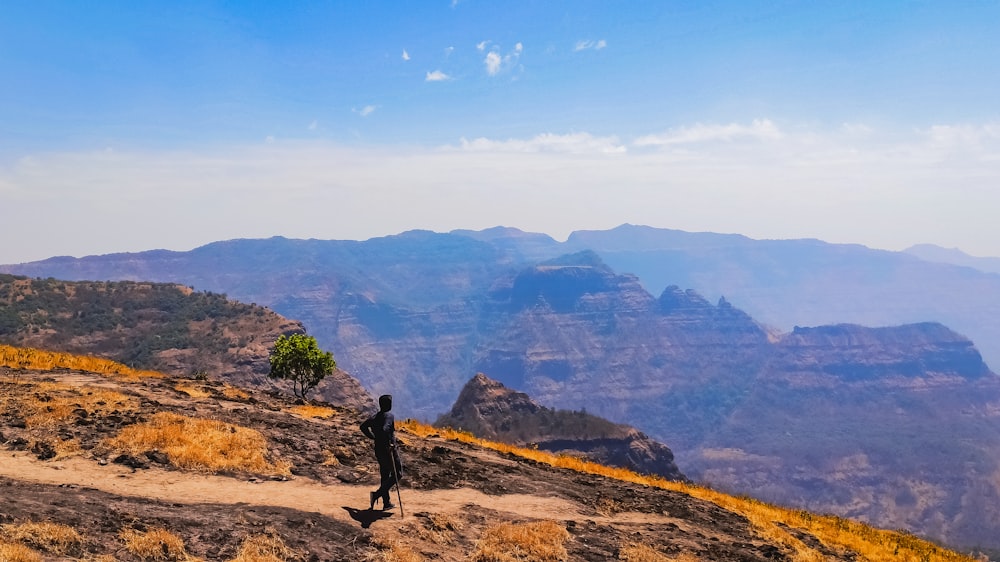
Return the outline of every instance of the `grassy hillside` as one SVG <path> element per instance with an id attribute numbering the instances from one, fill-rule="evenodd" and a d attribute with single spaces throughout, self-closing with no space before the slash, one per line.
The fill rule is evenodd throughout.
<path id="1" fill-rule="evenodd" d="M 406 472 L 401 492 L 407 515 L 367 510 L 367 492 L 377 481 L 368 441 L 357 431 L 357 413 L 328 405 L 299 406 L 274 396 L 217 383 L 140 372 L 92 358 L 4 347 L 0 359 L 0 481 L 6 499 L 0 509 L 0 558 L 11 562 L 53 560 L 144 562 L 158 560 L 290 561 L 294 560 L 453 561 L 557 560 L 779 560 L 800 561 L 841 560 L 972 561 L 908 534 L 879 530 L 844 519 L 779 508 L 761 502 L 525 448 L 512 447 L 409 421 L 397 424 Z"/>
<path id="2" fill-rule="evenodd" d="M 167 283 L 91 281 L 70 282 L 53 279 L 36 279 L 0 274 L 0 343 L 103 357 L 139 369 L 159 370 L 174 375 L 197 377 L 212 376 L 243 385 L 282 388 L 281 384 L 267 378 L 269 368 L 268 355 L 279 335 L 305 332 L 301 323 L 287 319 L 264 307 L 230 300 L 223 294 L 195 291 L 189 287 Z M 371 398 L 358 382 L 343 371 L 337 370 L 317 388 L 324 399 L 363 409 L 371 404 Z"/>
<path id="3" fill-rule="evenodd" d="M 228 300 L 224 294 L 197 292 L 185 286 L 164 283 L 110 282 L 73 282 L 0 275 L 0 341 L 104 356 L 130 365 L 174 371 L 168 350 L 198 350 L 192 357 L 180 362 L 194 374 L 219 362 L 218 357 L 229 355 L 232 350 L 245 347 L 263 334 L 278 329 L 287 329 L 293 324 L 262 307 Z"/>

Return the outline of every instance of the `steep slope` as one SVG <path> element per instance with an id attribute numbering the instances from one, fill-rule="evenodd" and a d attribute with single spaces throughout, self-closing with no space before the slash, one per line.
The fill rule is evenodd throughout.
<path id="1" fill-rule="evenodd" d="M 545 264 L 523 271 L 506 286 L 497 286 L 482 317 L 489 318 L 489 337 L 483 337 L 476 350 L 474 368 L 555 407 L 569 409 L 585 407 L 592 413 L 636 426 L 676 447 L 689 448 L 726 416 L 733 402 L 745 391 L 764 360 L 769 336 L 748 316 L 722 299 L 718 305 L 710 304 L 694 292 L 671 287 L 657 299 L 645 291 L 634 276 L 616 274 L 589 252 L 561 259 L 559 264 Z"/>
<path id="2" fill-rule="evenodd" d="M 625 468 L 644 474 L 653 474 L 672 480 L 685 480 L 675 464 L 673 454 L 667 446 L 650 438 L 632 427 L 614 423 L 581 411 L 562 411 L 546 408 L 533 401 L 526 394 L 509 389 L 480 373 L 466 384 L 449 413 L 440 416 L 434 425 L 465 430 L 479 437 L 569 455 L 579 456 L 600 464 Z"/>
<path id="3" fill-rule="evenodd" d="M 707 559 L 748 561 L 791 560 L 793 555 L 824 555 L 833 560 L 849 560 L 856 556 L 841 545 L 823 543 L 801 528 L 771 539 L 741 515 L 690 495 L 527 462 L 478 447 L 402 432 L 401 448 L 408 468 L 402 491 L 410 514 L 367 510 L 367 492 L 375 483 L 369 445 L 357 430 L 357 412 L 328 407 L 315 418 L 273 394 L 228 392 L 220 383 L 204 383 L 201 397 L 191 398 L 173 389 L 185 381 L 159 378 L 136 383 L 87 373 L 41 373 L 28 370 L 0 381 L 0 435 L 0 481 L 5 493 L 0 513 L 0 553 L 44 550 L 51 559 L 80 560 L 112 555 L 118 560 L 183 559 L 233 560 L 246 538 L 269 545 L 270 560 L 353 560 L 406 555 L 408 560 L 464 560 L 477 549 L 478 540 L 502 525 L 548 524 L 549 534 L 538 537 L 565 549 L 564 559 L 606 561 L 639 546 L 658 553 L 685 553 Z M 235 468 L 219 472 L 183 462 L 185 451 L 178 448 L 119 454 L 115 443 L 131 429 L 154 419 L 208 420 L 221 424 L 225 432 L 260 435 L 259 445 L 276 467 L 274 473 Z M 37 397 L 44 397 L 47 404 L 78 403 L 77 413 L 36 425 Z M 61 525 L 63 541 L 51 541 L 31 524 Z M 77 448 L 63 447 L 54 459 L 38 443 L 64 443 L 69 439 L 79 444 Z M 99 389 L 105 400 L 115 400 L 115 411 L 81 399 Z M 142 538 L 155 531 L 154 551 L 143 550 Z M 498 543 L 492 552 L 516 551 L 517 543 Z M 961 560 L 958 556 L 935 549 L 935 560 Z"/>
<path id="4" fill-rule="evenodd" d="M 188 376 L 212 374 L 232 383 L 263 388 L 275 388 L 283 385 L 266 377 L 269 371 L 268 353 L 279 335 L 305 332 L 302 324 L 283 317 L 266 308 L 228 300 L 224 295 L 193 291 L 190 287 L 161 283 L 119 282 L 68 282 L 51 279 L 31 279 L 0 274 L 0 343 L 44 349 L 56 349 L 108 358 L 141 368 Z M 356 379 L 338 369 L 316 389 L 320 395 L 331 402 L 360 409 L 371 407 L 372 399 Z"/>
<path id="5" fill-rule="evenodd" d="M 994 476 L 1000 472 L 1000 378 L 988 371 L 970 341 L 938 324 L 920 324 L 877 329 L 846 325 L 796 330 L 782 337 L 750 392 L 696 451 L 685 451 L 686 469 L 725 490 L 739 490 L 767 500 L 872 521 L 895 528 L 908 528 L 954 545 L 996 544 L 1000 514 L 1000 487 Z"/>
<path id="6" fill-rule="evenodd" d="M 137 379 L 79 371 L 37 371 L 28 356 L 24 368 L 0 376 L 0 482 L 5 494 L 0 510 L 0 556 L 21 560 L 62 560 L 237 560 L 241 548 L 266 560 L 419 560 L 521 559 L 541 544 L 558 559 L 597 561 L 682 556 L 699 560 L 763 561 L 885 559 L 890 556 L 934 562 L 966 562 L 970 559 L 903 534 L 876 530 L 852 522 L 773 507 L 703 489 L 617 471 L 619 478 L 602 477 L 602 467 L 581 464 L 573 469 L 555 467 L 560 458 L 531 451 L 497 452 L 492 445 L 449 440 L 418 424 L 399 424 L 399 444 L 407 469 L 400 491 L 407 513 L 368 510 L 367 494 L 377 480 L 369 443 L 358 431 L 359 412 L 322 405 L 304 408 L 278 394 L 236 388 L 220 382 L 156 377 L 154 372 Z M 171 436 L 151 449 L 149 435 Z M 184 432 L 167 432 L 170 425 L 184 425 Z M 200 392 L 179 391 L 198 384 Z M 258 454 L 265 463 L 248 464 Z"/>

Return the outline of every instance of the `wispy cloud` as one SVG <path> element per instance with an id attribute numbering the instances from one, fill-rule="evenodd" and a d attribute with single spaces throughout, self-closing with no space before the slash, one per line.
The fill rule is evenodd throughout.
<path id="1" fill-rule="evenodd" d="M 671 129 L 663 133 L 642 136 L 634 140 L 634 146 L 660 146 L 722 141 L 730 142 L 747 139 L 760 141 L 775 140 L 782 138 L 783 134 L 777 125 L 768 119 L 755 119 L 748 125 L 738 123 L 720 124 L 706 124 L 698 123 L 694 125 Z"/>
<path id="2" fill-rule="evenodd" d="M 409 61 L 411 57 L 406 49 L 403 49 L 401 57 L 403 61 Z"/>
<path id="3" fill-rule="evenodd" d="M 317 130 L 318 126 L 318 122 L 317 120 L 313 120 L 308 126 L 308 130 L 313 131 Z"/>
<path id="4" fill-rule="evenodd" d="M 502 54 L 498 45 L 492 45 L 484 60 L 485 67 L 488 75 L 495 76 L 506 70 L 516 68 L 520 57 L 524 48 L 522 42 L 517 42 L 512 50 L 506 54 Z M 487 45 L 485 41 L 477 45 L 477 49 L 484 50 Z"/>
<path id="5" fill-rule="evenodd" d="M 476 45 L 476 49 L 480 51 L 484 51 L 489 44 L 490 42 L 489 40 L 485 40 L 478 43 Z"/>
<path id="6" fill-rule="evenodd" d="M 451 79 L 451 77 L 445 73 L 440 70 L 436 70 L 434 71 L 430 71 L 426 73 L 425 81 L 431 82 L 440 81 L 446 81 Z"/>
<path id="7" fill-rule="evenodd" d="M 742 233 L 757 238 L 811 237 L 897 249 L 928 241 L 980 255 L 999 255 L 1000 226 L 995 217 L 1000 201 L 1000 123 L 943 123 L 921 129 L 887 130 L 861 123 L 825 128 L 762 119 L 724 124 L 688 124 L 632 140 L 583 132 L 533 135 L 509 139 L 472 138 L 444 147 L 349 147 L 328 142 L 280 139 L 267 143 L 193 151 L 125 150 L 35 154 L 13 162 L 0 162 L 0 189 L 5 207 L 4 226 L 12 232 L 31 231 L 40 215 L 64 228 L 35 230 L 31 243 L 0 247 L 0 263 L 67 255 L 166 248 L 183 250 L 212 241 L 243 237 L 362 238 L 421 228 L 443 231 L 455 228 L 483 228 L 503 224 L 559 236 L 579 228 L 609 228 L 625 222 L 683 229 Z M 328 221 L 330 208 L 338 208 L 338 222 Z M 175 225 L 193 223 L 199 228 L 177 229 Z"/>
<path id="8" fill-rule="evenodd" d="M 379 107 L 375 105 L 367 105 L 359 109 L 353 109 L 353 111 L 362 117 L 366 117 L 370 115 Z"/>
<path id="9" fill-rule="evenodd" d="M 603 49 L 607 47 L 607 43 L 605 39 L 595 40 L 582 40 L 577 42 L 574 47 L 574 52 L 586 50 L 599 50 Z"/>
<path id="10" fill-rule="evenodd" d="M 484 138 L 478 138 L 471 140 L 461 139 L 460 148 L 465 151 L 492 152 L 514 152 L 529 153 L 548 152 L 582 154 L 618 154 L 627 152 L 626 147 L 620 143 L 616 136 L 596 137 L 588 133 L 556 134 L 547 133 L 538 135 L 529 139 L 510 139 L 501 141 Z"/>

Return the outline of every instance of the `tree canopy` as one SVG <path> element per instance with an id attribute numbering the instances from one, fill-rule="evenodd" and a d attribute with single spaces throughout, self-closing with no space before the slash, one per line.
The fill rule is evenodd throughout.
<path id="1" fill-rule="evenodd" d="M 305 399 L 308 393 L 318 385 L 324 377 L 332 373 L 336 365 L 332 353 L 323 351 L 319 347 L 314 337 L 303 334 L 294 334 L 289 336 L 282 335 L 276 341 L 269 358 L 270 366 L 269 378 L 288 380 L 293 383 L 293 391 L 297 397 Z"/>

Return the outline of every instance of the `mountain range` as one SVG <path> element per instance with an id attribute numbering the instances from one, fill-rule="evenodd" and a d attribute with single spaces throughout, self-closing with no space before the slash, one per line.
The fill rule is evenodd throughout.
<path id="1" fill-rule="evenodd" d="M 551 408 L 582 410 L 633 426 L 670 446 L 682 471 L 696 481 L 782 503 L 848 515 L 884 526 L 904 528 L 958 545 L 992 544 L 1000 534 L 999 494 L 994 476 L 1000 469 L 1000 385 L 969 336 L 982 345 L 988 360 L 1000 339 L 1000 276 L 973 268 L 926 261 L 908 254 L 808 241 L 758 241 L 736 235 L 691 233 L 625 225 L 610 231 L 574 232 L 566 242 L 506 228 L 440 234 L 418 231 L 361 242 L 275 239 L 222 241 L 187 252 L 160 251 L 50 260 L 1 268 L 5 271 L 40 277 L 171 281 L 225 294 L 247 303 L 259 303 L 302 323 L 371 393 L 393 392 L 402 414 L 430 419 L 447 410 L 471 375 L 479 371 Z"/>

